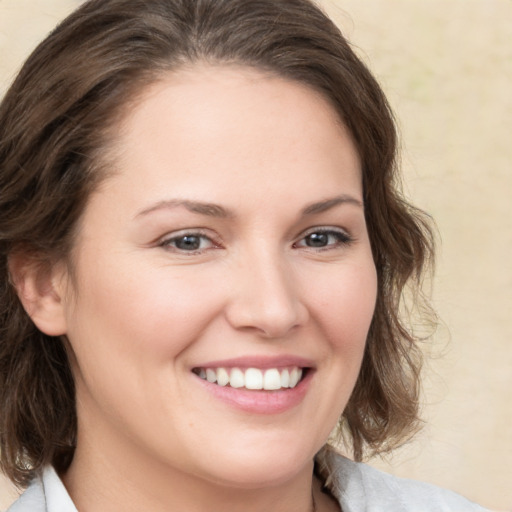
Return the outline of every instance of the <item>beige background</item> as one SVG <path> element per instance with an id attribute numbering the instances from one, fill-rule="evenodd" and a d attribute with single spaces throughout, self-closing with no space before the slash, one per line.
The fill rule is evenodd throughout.
<path id="1" fill-rule="evenodd" d="M 441 242 L 433 299 L 444 322 L 427 350 L 435 355 L 426 368 L 424 403 L 425 430 L 414 441 L 389 460 L 375 464 L 399 475 L 425 480 L 453 489 L 491 508 L 512 511 L 512 318 L 512 169 L 512 0 L 322 0 L 323 5 L 334 15 L 359 53 L 380 79 L 396 112 L 402 133 L 407 194 L 437 220 Z M 38 41 L 79 2 L 75 0 L 0 0 L 0 95 L 23 60 Z M 4 509 L 16 494 L 7 483 L 0 486 L 0 509 Z"/>

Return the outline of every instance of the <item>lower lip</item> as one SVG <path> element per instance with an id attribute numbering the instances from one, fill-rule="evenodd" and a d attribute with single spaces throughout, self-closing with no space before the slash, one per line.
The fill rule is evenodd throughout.
<path id="1" fill-rule="evenodd" d="M 248 390 L 245 388 L 234 388 L 227 386 L 220 386 L 202 379 L 194 374 L 194 376 L 201 385 L 211 394 L 216 398 L 239 410 L 250 413 L 259 414 L 276 414 L 284 412 L 293 408 L 300 404 L 304 398 L 309 387 L 314 371 L 309 369 L 306 375 L 295 388 L 287 388 L 273 391 L 259 390 Z"/>

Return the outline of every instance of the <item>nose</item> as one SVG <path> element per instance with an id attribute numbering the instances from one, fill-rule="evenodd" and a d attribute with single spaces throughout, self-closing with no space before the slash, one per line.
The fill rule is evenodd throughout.
<path id="1" fill-rule="evenodd" d="M 238 271 L 234 272 L 229 304 L 226 309 L 226 316 L 230 324 L 235 328 L 254 332 L 265 338 L 282 338 L 298 327 L 305 324 L 309 315 L 308 310 L 301 296 L 299 285 L 293 274 L 293 270 L 290 265 L 277 256 L 265 256 L 249 258 L 238 266 Z"/>

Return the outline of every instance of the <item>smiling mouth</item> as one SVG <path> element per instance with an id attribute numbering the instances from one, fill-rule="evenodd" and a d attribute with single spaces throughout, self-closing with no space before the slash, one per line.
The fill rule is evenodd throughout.
<path id="1" fill-rule="evenodd" d="M 308 369 L 294 366 L 280 369 L 276 368 L 261 369 L 257 368 L 249 368 L 245 369 L 235 368 L 194 368 L 192 371 L 200 378 L 214 384 L 225 387 L 228 386 L 232 388 L 242 388 L 250 390 L 261 390 L 272 391 L 295 388 L 307 373 Z"/>

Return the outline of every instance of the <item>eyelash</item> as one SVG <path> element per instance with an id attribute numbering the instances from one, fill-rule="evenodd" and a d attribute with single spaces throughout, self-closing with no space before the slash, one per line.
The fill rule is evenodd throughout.
<path id="1" fill-rule="evenodd" d="M 303 248 L 317 252 L 335 249 L 349 245 L 354 242 L 353 237 L 341 229 L 323 227 L 321 228 L 312 228 L 301 237 L 298 241 L 293 244 L 293 248 Z M 163 239 L 159 244 L 161 248 L 183 254 L 196 255 L 212 249 L 216 249 L 221 248 L 221 245 L 215 241 L 212 237 L 205 233 L 200 231 L 186 231 Z M 199 242 L 199 246 L 189 250 L 176 246 L 180 242 L 188 238 L 192 240 L 189 241 L 193 243 L 195 238 Z M 313 235 L 327 237 L 323 239 L 326 245 L 306 245 L 308 237 L 312 237 Z M 202 247 L 206 239 L 209 247 Z M 316 240 L 322 242 L 322 238 Z"/>

